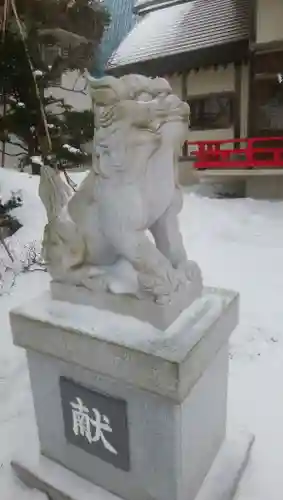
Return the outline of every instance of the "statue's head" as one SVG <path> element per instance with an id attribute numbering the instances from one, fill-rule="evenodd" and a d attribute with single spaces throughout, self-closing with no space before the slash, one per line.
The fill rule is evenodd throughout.
<path id="1" fill-rule="evenodd" d="M 147 77 L 143 75 L 129 74 L 131 75 L 126 75 L 121 78 L 127 87 L 130 97 L 134 99 L 144 94 L 154 98 L 162 93 L 168 95 L 172 93 L 172 89 L 168 81 L 162 78 L 157 78 Z"/>
<path id="2" fill-rule="evenodd" d="M 128 92 L 127 88 L 125 84 L 121 78 L 116 78 L 112 76 L 107 76 L 97 79 L 87 75 L 87 79 L 89 84 L 89 91 L 92 99 L 96 105 L 101 106 L 107 106 L 115 104 L 115 103 L 128 98 Z"/>
<path id="3" fill-rule="evenodd" d="M 148 93 L 149 91 L 150 81 L 151 79 L 143 75 L 134 74 L 130 74 L 128 75 L 124 75 L 121 79 L 127 88 L 128 90 L 128 98 L 133 99 L 134 99 L 142 93 Z"/>
<path id="4" fill-rule="evenodd" d="M 157 77 L 151 80 L 151 91 L 153 96 L 155 97 L 161 94 L 167 95 L 172 94 L 172 89 L 169 83 L 166 79 L 158 77 Z"/>
<path id="5" fill-rule="evenodd" d="M 171 87 L 167 80 L 160 78 L 151 78 L 143 75 L 131 74 L 116 78 L 109 75 L 98 79 L 90 76 L 91 75 L 86 75 L 89 85 L 90 94 L 95 104 L 99 106 L 105 106 L 112 105 L 122 100 L 130 100 L 135 99 L 141 95 L 146 95 L 151 99 L 156 97 L 161 94 L 168 95 L 172 93 Z"/>

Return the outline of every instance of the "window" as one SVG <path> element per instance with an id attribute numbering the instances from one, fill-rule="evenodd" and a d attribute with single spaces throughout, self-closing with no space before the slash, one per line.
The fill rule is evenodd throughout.
<path id="1" fill-rule="evenodd" d="M 283 84 L 278 83 L 275 76 L 274 80 L 268 80 L 256 83 L 255 89 L 256 105 L 257 106 L 255 116 L 256 117 L 255 126 L 260 135 L 270 132 L 271 135 L 281 135 L 283 130 Z"/>
<path id="2" fill-rule="evenodd" d="M 48 66 L 50 70 L 55 61 L 61 53 L 61 49 L 57 46 L 55 46 L 47 45 L 42 47 L 42 58 L 46 65 L 48 65 Z M 56 86 L 58 85 L 60 86 L 62 84 L 61 79 L 61 77 L 58 77 L 57 79 L 52 82 L 52 86 Z"/>
<path id="3" fill-rule="evenodd" d="M 191 110 L 191 129 L 194 130 L 222 129 L 229 128 L 233 125 L 233 94 L 227 94 L 215 94 L 199 97 L 194 97 L 188 100 Z"/>
<path id="4" fill-rule="evenodd" d="M 44 62 L 48 65 L 52 65 L 57 57 L 58 57 L 60 53 L 60 49 L 58 46 L 54 45 L 50 46 L 47 45 L 42 47 L 42 55 Z"/>
<path id="5" fill-rule="evenodd" d="M 252 104 L 253 108 L 252 119 L 252 131 L 255 136 L 281 136 L 283 132 L 283 52 L 279 52 L 257 55 L 255 59 L 255 70 L 252 83 Z"/>

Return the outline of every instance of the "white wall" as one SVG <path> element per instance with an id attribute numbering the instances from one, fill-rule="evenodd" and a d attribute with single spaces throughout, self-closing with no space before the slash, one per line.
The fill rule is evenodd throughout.
<path id="1" fill-rule="evenodd" d="M 257 4 L 258 8 L 257 10 L 256 27 L 256 42 L 262 44 L 274 41 L 283 41 L 283 0 L 257 0 Z"/>
<path id="2" fill-rule="evenodd" d="M 235 91 L 235 73 L 234 64 L 230 64 L 230 65 L 226 67 L 222 67 L 202 69 L 198 71 L 191 71 L 187 78 L 187 90 L 188 96 L 207 95 L 205 94 L 231 91 Z"/>
<path id="3" fill-rule="evenodd" d="M 193 70 L 188 73 L 187 78 L 187 94 L 189 97 L 208 94 L 235 90 L 235 73 L 234 64 L 231 64 L 226 67 L 208 68 L 200 69 L 197 71 Z M 167 77 L 168 80 L 174 92 L 180 97 L 182 96 L 182 84 L 181 75 L 175 74 Z"/>
<path id="4" fill-rule="evenodd" d="M 171 86 L 174 93 L 181 98 L 182 98 L 182 78 L 180 74 L 175 74 L 168 77 L 167 78 Z"/>
<path id="5" fill-rule="evenodd" d="M 198 71 L 191 71 L 187 78 L 187 92 L 188 98 L 205 95 L 213 93 L 230 92 L 235 92 L 235 69 L 233 64 L 226 67 L 222 67 L 202 69 Z M 224 140 L 233 138 L 234 134 L 233 126 L 231 128 L 211 130 L 190 131 L 189 136 L 189 141 L 210 140 Z"/>
<path id="6" fill-rule="evenodd" d="M 233 63 L 225 67 L 202 69 L 198 71 L 191 71 L 187 77 L 187 92 L 188 98 L 205 95 L 212 93 L 231 92 L 235 92 L 235 68 Z M 248 117 L 249 95 L 249 64 L 243 64 L 241 74 L 241 105 L 240 116 L 241 120 L 240 127 L 240 132 L 242 137 L 246 137 L 248 133 Z M 193 131 L 189 131 L 189 140 L 193 141 L 204 140 L 222 140 L 234 138 L 234 129 L 232 128 L 224 129 Z M 178 96 L 182 97 L 182 89 L 181 76 L 176 74 L 167 78 L 171 85 L 174 91 Z"/>
<path id="7" fill-rule="evenodd" d="M 51 94 L 56 98 L 64 98 L 66 103 L 67 104 L 72 106 L 79 111 L 91 108 L 91 99 L 86 88 L 84 91 L 85 83 L 85 78 L 80 75 L 76 71 L 72 71 L 67 73 L 63 75 L 61 84 L 62 88 L 56 87 L 51 87 L 46 91 L 46 95 Z"/>

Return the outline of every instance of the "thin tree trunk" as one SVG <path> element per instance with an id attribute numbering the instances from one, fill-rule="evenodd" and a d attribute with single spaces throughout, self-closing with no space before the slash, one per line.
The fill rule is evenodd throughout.
<path id="1" fill-rule="evenodd" d="M 6 36 L 6 34 L 7 22 L 9 14 L 10 8 L 10 0 L 5 0 L 4 4 L 4 8 L 2 24 L 1 42 L 4 47 Z M 6 93 L 5 86 L 4 84 L 2 89 L 3 95 L 3 117 L 5 118 L 7 110 L 7 98 Z M 1 167 L 3 168 L 5 167 L 6 151 L 6 141 L 5 139 L 2 143 Z"/>
<path id="2" fill-rule="evenodd" d="M 6 140 L 3 140 L 2 145 L 1 163 L 1 167 L 3 168 L 5 167 L 6 151 Z M 5 118 L 7 110 L 7 102 L 5 90 L 3 88 L 3 117 Z M 4 133 L 5 134 L 5 130 Z M 3 136 L 5 137 L 5 135 Z"/>
<path id="3" fill-rule="evenodd" d="M 40 175 L 40 164 L 31 162 L 31 158 L 35 156 L 39 156 L 38 149 L 33 139 L 32 138 L 29 145 L 28 143 L 28 156 L 29 160 L 31 163 L 31 169 L 32 175 Z"/>

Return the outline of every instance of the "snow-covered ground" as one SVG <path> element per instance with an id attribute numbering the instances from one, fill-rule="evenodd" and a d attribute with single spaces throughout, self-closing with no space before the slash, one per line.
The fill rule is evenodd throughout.
<path id="1" fill-rule="evenodd" d="M 239 425 L 247 427 L 257 435 L 251 460 L 237 495 L 237 500 L 282 500 L 283 484 L 282 466 L 283 462 L 283 400 L 281 386 L 283 378 L 283 309 L 282 305 L 283 289 L 283 203 L 244 200 L 221 200 L 204 198 L 186 192 L 184 209 L 180 217 L 182 230 L 189 256 L 198 261 L 202 268 L 206 285 L 233 288 L 241 293 L 241 312 L 240 323 L 231 339 L 229 402 L 229 425 Z M 12 475 L 9 463 L 16 449 L 25 445 L 27 453 L 31 453 L 29 437 L 35 437 L 36 429 L 26 361 L 24 352 L 12 344 L 8 313 L 11 308 L 47 287 L 49 279 L 47 273 L 34 271 L 18 275 L 12 289 L 0 298 L 0 500 L 42 500 L 45 496 L 25 489 Z M 14 212 L 25 225 L 12 238 L 11 244 L 16 256 L 16 272 L 20 271 L 27 257 L 24 245 L 35 241 L 38 248 L 45 220 L 44 210 L 37 196 L 37 179 L 9 171 L 0 171 L 0 193 L 8 195 L 11 189 L 23 189 L 24 206 Z M 9 265 L 8 258 L 0 247 L 0 273 L 4 268 L 3 261 Z M 9 273 L 6 278 L 9 285 Z"/>

